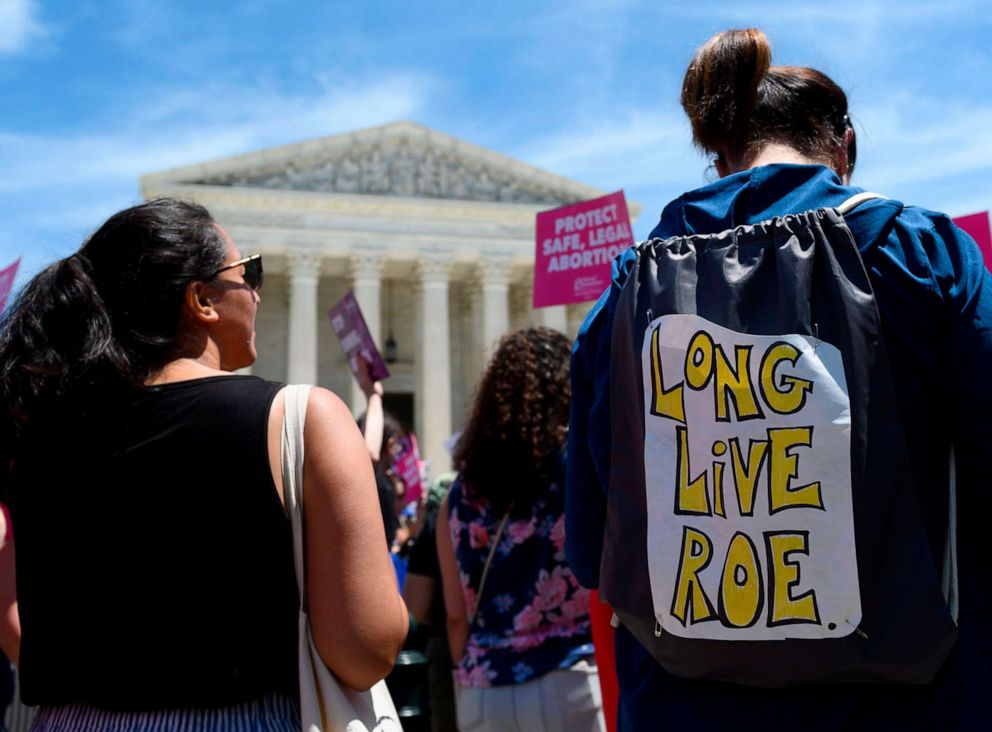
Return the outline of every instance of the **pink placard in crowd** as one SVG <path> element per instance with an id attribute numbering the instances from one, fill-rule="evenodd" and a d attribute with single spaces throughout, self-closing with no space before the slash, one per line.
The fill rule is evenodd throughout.
<path id="1" fill-rule="evenodd" d="M 609 284 L 612 258 L 634 243 L 623 190 L 602 197 L 538 213 L 536 223 L 536 252 L 533 294 L 533 308 L 582 302 L 596 299 Z"/>
<path id="2" fill-rule="evenodd" d="M 18 258 L 15 262 L 0 272 L 0 312 L 2 312 L 5 306 L 13 285 L 19 266 L 21 260 Z"/>
<path id="3" fill-rule="evenodd" d="M 402 443 L 403 447 L 399 453 L 394 459 L 393 468 L 396 474 L 403 480 L 405 488 L 404 505 L 419 500 L 423 492 L 421 477 L 421 464 L 416 437 L 411 433 L 409 437 L 403 438 Z"/>
<path id="4" fill-rule="evenodd" d="M 349 291 L 329 312 L 332 327 L 344 352 L 353 373 L 358 377 L 358 357 L 362 356 L 369 365 L 369 375 L 373 381 L 381 381 L 390 375 L 385 363 L 372 338 L 353 292 Z"/>
<path id="5" fill-rule="evenodd" d="M 977 243 L 983 255 L 987 269 L 992 270 L 992 228 L 990 224 L 989 211 L 953 218 L 955 224 L 968 233 Z"/>

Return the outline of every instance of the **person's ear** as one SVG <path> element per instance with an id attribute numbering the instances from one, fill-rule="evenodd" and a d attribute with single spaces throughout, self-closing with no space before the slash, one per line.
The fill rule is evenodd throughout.
<path id="1" fill-rule="evenodd" d="M 210 295 L 210 286 L 201 281 L 193 281 L 188 284 L 186 290 L 184 304 L 187 311 L 195 320 L 206 323 L 216 322 L 219 318 L 219 314 L 216 309 Z"/>
<path id="2" fill-rule="evenodd" d="M 718 155 L 715 159 L 713 164 L 719 177 L 722 178 L 729 175 L 733 172 L 722 155 Z"/>

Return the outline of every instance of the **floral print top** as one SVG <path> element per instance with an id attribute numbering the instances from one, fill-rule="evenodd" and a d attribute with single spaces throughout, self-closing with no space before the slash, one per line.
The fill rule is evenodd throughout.
<path id="1" fill-rule="evenodd" d="M 455 672 L 456 681 L 462 686 L 487 687 L 522 683 L 560 668 L 567 668 L 592 653 L 589 610 L 589 591 L 579 586 L 564 558 L 564 492 L 560 483 L 555 481 L 534 505 L 528 517 L 510 516 L 492 559 L 478 614 L 471 626 L 466 651 Z M 492 511 L 486 500 L 467 497 L 460 476 L 453 484 L 449 494 L 449 524 L 468 616 L 472 617 L 483 569 L 503 515 Z"/>

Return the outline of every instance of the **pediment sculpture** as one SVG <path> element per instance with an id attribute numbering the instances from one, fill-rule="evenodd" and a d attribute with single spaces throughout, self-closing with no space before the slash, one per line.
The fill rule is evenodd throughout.
<path id="1" fill-rule="evenodd" d="M 468 158 L 449 151 L 400 139 L 396 141 L 361 143 L 335 149 L 306 158 L 293 158 L 275 165 L 220 174 L 193 181 L 198 184 L 276 189 L 499 202 L 558 205 L 576 202 L 582 198 L 568 191 L 557 190 L 485 161 Z"/>

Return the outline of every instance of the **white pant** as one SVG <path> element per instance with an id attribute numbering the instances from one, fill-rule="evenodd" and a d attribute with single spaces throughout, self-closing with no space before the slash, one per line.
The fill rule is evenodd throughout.
<path id="1" fill-rule="evenodd" d="M 586 661 L 581 661 L 570 668 L 550 672 L 536 679 L 521 684 L 483 688 L 466 687 L 455 684 L 457 719 L 460 732 L 583 732 L 604 732 L 605 726 L 597 667 Z"/>

